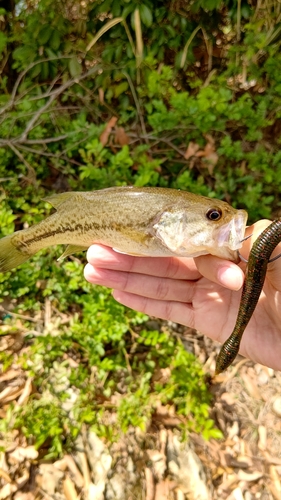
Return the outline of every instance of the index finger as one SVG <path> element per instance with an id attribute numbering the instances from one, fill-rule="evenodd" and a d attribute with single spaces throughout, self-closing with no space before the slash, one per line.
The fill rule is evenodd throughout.
<path id="1" fill-rule="evenodd" d="M 108 247 L 102 245 L 94 244 L 87 250 L 87 260 L 93 267 L 131 272 L 158 277 L 163 277 L 175 279 L 192 280 L 198 280 L 201 276 L 195 264 L 193 259 L 189 258 L 167 257 L 140 257 L 119 253 Z"/>

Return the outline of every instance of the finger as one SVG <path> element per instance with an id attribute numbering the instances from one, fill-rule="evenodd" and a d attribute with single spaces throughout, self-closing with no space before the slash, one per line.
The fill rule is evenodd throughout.
<path id="1" fill-rule="evenodd" d="M 103 269 L 87 264 L 84 270 L 84 275 L 87 281 L 95 284 L 99 284 L 104 286 L 154 299 L 163 300 L 185 302 L 192 302 L 196 287 L 196 281 L 189 281 L 155 277 L 136 273 Z"/>
<path id="2" fill-rule="evenodd" d="M 194 259 L 199 272 L 205 277 L 211 281 L 231 290 L 239 290 L 243 284 L 244 278 L 244 274 L 242 270 L 235 263 L 225 260 L 216 257 L 211 255 L 207 255 L 205 256 L 201 256 Z"/>
<path id="3" fill-rule="evenodd" d="M 247 238 L 243 243 L 242 249 L 240 251 L 241 255 L 246 259 L 248 260 L 249 254 L 253 245 L 255 241 L 262 232 L 267 227 L 269 226 L 272 221 L 265 219 L 263 220 L 257 221 L 256 223 L 252 225 L 247 227 L 245 233 L 245 237 Z"/>
<path id="4" fill-rule="evenodd" d="M 185 304 L 177 302 L 165 301 L 157 300 L 137 295 L 124 292 L 117 290 L 113 290 L 113 297 L 120 303 L 128 307 L 148 315 L 174 322 L 180 323 L 195 329 L 195 319 L 193 307 L 189 304 Z"/>
<path id="5" fill-rule="evenodd" d="M 132 272 L 154 276 L 171 278 L 176 279 L 189 279 L 194 280 L 200 278 L 200 274 L 197 269 L 193 259 L 170 257 L 137 257 L 119 253 L 108 247 L 95 244 L 88 249 L 87 256 L 87 261 L 95 267 L 119 270 L 121 271 Z"/>

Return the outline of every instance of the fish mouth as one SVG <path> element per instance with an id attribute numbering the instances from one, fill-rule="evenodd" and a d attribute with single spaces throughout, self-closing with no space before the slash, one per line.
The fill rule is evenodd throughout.
<path id="1" fill-rule="evenodd" d="M 227 246 L 229 249 L 234 251 L 240 249 L 242 246 L 248 215 L 245 210 L 238 210 L 237 214 L 233 217 L 230 221 L 219 228 L 216 236 L 217 238 L 217 243 L 219 247 Z"/>

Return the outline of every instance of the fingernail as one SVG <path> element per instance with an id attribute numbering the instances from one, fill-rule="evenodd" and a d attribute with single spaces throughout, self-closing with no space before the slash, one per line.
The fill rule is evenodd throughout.
<path id="1" fill-rule="evenodd" d="M 233 290 L 239 290 L 241 287 L 243 283 L 243 278 L 242 271 L 240 272 L 239 268 L 225 267 L 223 267 L 219 269 L 218 274 L 218 279 L 221 284 L 226 287 Z"/>

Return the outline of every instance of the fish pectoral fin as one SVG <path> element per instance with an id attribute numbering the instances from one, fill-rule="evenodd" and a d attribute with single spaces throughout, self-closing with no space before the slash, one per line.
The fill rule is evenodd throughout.
<path id="1" fill-rule="evenodd" d="M 76 245 L 68 245 L 62 255 L 57 259 L 58 261 L 63 259 L 68 256 L 73 254 L 74 253 L 87 250 L 88 248 L 88 247 Z"/>
<path id="2" fill-rule="evenodd" d="M 46 201 L 46 202 L 51 204 L 54 208 L 57 208 L 63 203 L 71 197 L 73 196 L 73 193 L 71 192 L 66 192 L 62 193 L 54 194 L 50 196 L 48 196 L 43 198 L 42 201 Z"/>
<path id="3" fill-rule="evenodd" d="M 126 255 L 138 257 L 142 257 L 144 256 L 143 254 L 128 252 L 124 252 L 119 250 L 115 248 L 111 248 L 117 253 L 118 253 Z"/>

